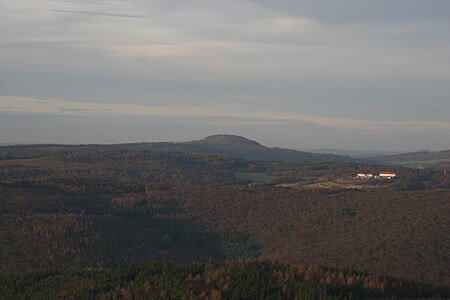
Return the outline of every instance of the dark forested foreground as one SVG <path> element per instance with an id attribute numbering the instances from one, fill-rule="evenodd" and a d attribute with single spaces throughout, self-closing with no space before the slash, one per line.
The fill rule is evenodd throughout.
<path id="1" fill-rule="evenodd" d="M 312 264 L 362 271 L 449 287 L 449 236 L 450 194 L 447 177 L 441 172 L 355 163 L 313 163 L 251 162 L 234 158 L 178 153 L 80 148 L 74 151 L 52 146 L 27 147 L 0 147 L 0 272 L 4 274 L 46 270 L 116 267 L 128 264 L 149 261 L 169 261 L 183 263 L 259 258 L 286 263 Z M 81 278 L 71 277 L 78 273 L 58 273 L 5 276 L 2 280 L 21 290 L 20 285 L 46 284 L 45 276 L 51 275 L 47 282 L 54 282 L 68 275 L 74 287 L 87 283 L 90 275 L 100 282 L 102 274 L 110 274 L 104 282 L 114 282 L 116 274 L 128 273 L 125 269 L 79 273 Z M 396 171 L 398 178 L 391 181 L 361 181 L 356 184 L 341 183 L 359 172 L 375 172 Z M 202 265 L 189 266 L 172 266 L 168 269 L 176 273 L 184 268 L 204 269 Z M 206 281 L 203 285 L 194 280 L 200 292 L 213 293 Z M 316 182 L 329 182 L 330 188 L 317 188 Z M 288 268 L 275 265 L 258 265 L 253 268 Z M 298 282 L 285 288 L 295 294 Z M 135 270 L 157 269 L 162 267 L 149 265 Z M 225 296 L 223 286 L 213 286 Z M 254 278 L 251 267 L 246 280 Z M 148 290 L 158 294 L 163 287 Z M 123 287 L 122 283 L 107 288 Z M 35 283 L 33 278 L 45 278 Z M 282 292 L 285 281 L 280 281 Z M 155 287 L 154 279 L 149 286 Z"/>
<path id="2" fill-rule="evenodd" d="M 249 262 L 228 262 L 219 264 L 211 263 L 201 264 L 195 263 L 183 264 L 152 263 L 108 269 L 76 271 L 53 271 L 10 276 L 0 276 L 0 299 L 90 299 L 94 298 L 103 299 L 356 299 L 379 298 L 391 299 L 408 298 L 446 298 L 450 295 L 448 290 L 436 288 L 430 285 L 388 277 L 382 277 L 367 273 L 357 273 L 350 270 L 342 270 L 322 268 L 311 265 L 287 265 L 268 262 L 247 261 Z"/>

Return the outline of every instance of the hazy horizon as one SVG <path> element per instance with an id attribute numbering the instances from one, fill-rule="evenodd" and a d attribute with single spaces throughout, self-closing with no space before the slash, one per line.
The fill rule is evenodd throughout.
<path id="1" fill-rule="evenodd" d="M 341 148 L 315 148 L 299 147 L 295 145 L 290 145 L 282 146 L 275 144 L 268 144 L 260 143 L 264 146 L 269 147 L 278 147 L 293 150 L 320 153 L 327 153 L 339 155 L 348 155 L 358 157 L 358 156 L 363 157 L 370 154 L 379 155 L 391 155 L 416 152 L 429 151 L 435 152 L 448 150 L 450 149 L 433 150 L 435 149 L 424 149 L 402 150 L 387 149 Z M 218 132 L 218 133 L 213 134 L 196 138 L 188 139 L 170 140 L 166 139 L 156 140 L 129 140 L 119 141 L 113 140 L 102 142 L 93 142 L 89 141 L 80 143 L 74 142 L 55 142 L 51 140 L 36 142 L 0 142 L 0 147 L 4 146 L 25 145 L 43 145 L 47 144 L 62 145 L 111 145 L 116 144 L 139 143 L 157 143 L 161 142 L 176 143 L 190 142 L 204 139 L 212 135 L 237 135 L 259 143 L 261 142 L 248 136 L 244 136 L 237 133 L 222 133 Z"/>
<path id="2" fill-rule="evenodd" d="M 194 140 L 220 133 L 241 135 L 266 145 L 288 148 L 407 152 L 450 149 L 450 2 L 445 0 L 419 0 L 379 1 L 361 0 L 285 1 L 281 2 L 240 0 L 223 2 L 203 1 L 148 1 L 130 0 L 42 1 L 18 0 L 0 3 L 0 144 L 41 143 L 75 144 L 174 141 Z"/>

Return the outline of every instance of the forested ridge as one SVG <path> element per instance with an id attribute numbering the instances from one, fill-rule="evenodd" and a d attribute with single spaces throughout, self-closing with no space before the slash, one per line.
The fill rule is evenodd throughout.
<path id="1" fill-rule="evenodd" d="M 327 266 L 344 270 L 368 271 L 375 276 L 392 276 L 429 283 L 441 287 L 450 286 L 448 272 L 450 196 L 447 179 L 442 172 L 358 163 L 313 163 L 257 162 L 213 155 L 195 155 L 186 153 L 119 150 L 110 151 L 102 147 L 87 146 L 74 151 L 49 145 L 37 147 L 0 147 L 0 246 L 2 282 L 13 289 L 34 276 L 49 276 L 49 281 L 65 279 L 84 283 L 84 278 L 96 274 L 96 280 L 128 269 L 124 265 L 149 261 L 183 263 L 199 262 L 195 268 L 205 268 L 208 261 L 222 262 L 243 259 L 265 259 L 282 263 Z M 347 189 L 285 188 L 281 183 L 325 181 L 351 177 L 358 172 L 385 171 L 396 171 L 399 178 L 393 181 L 362 183 L 372 185 L 370 189 Z M 206 283 L 196 290 L 211 298 L 212 288 Z M 27 275 L 16 274 L 22 272 L 56 270 L 73 270 Z M 260 268 L 291 268 L 265 261 Z M 119 289 L 108 287 L 97 294 L 121 293 Z M 281 284 L 281 298 L 297 293 L 297 286 L 285 295 Z M 152 297 L 170 287 L 152 290 Z M 223 297 L 233 297 L 217 287 Z M 157 263 L 144 268 L 162 268 Z M 325 293 L 322 287 L 310 293 Z M 93 272 L 76 270 L 94 267 Z M 17 281 L 7 283 L 9 277 Z M 49 291 L 42 280 L 44 291 Z M 330 293 L 338 298 L 343 295 Z M 216 265 L 220 269 L 229 267 Z"/>
<path id="2" fill-rule="evenodd" d="M 0 275 L 0 299 L 89 299 L 93 298 L 102 299 L 356 299 L 379 298 L 391 299 L 406 298 L 441 298 L 449 296 L 448 290 L 437 288 L 431 285 L 389 277 L 381 277 L 373 274 L 326 268 L 310 265 L 282 264 L 265 261 L 239 261 L 241 262 L 176 264 L 166 263 L 149 263 L 109 269 L 89 269 L 77 271 L 52 271 L 8 276 Z"/>
<path id="3" fill-rule="evenodd" d="M 10 146 L 4 147 L 16 151 L 15 155 L 25 152 L 29 152 L 32 149 L 36 151 L 124 151 L 182 152 L 199 155 L 217 155 L 240 158 L 249 160 L 268 161 L 307 162 L 349 162 L 360 161 L 346 156 L 313 153 L 280 148 L 273 148 L 267 147 L 256 142 L 240 136 L 230 135 L 213 135 L 200 140 L 183 142 L 151 142 L 105 145 L 39 145 L 17 146 Z"/>

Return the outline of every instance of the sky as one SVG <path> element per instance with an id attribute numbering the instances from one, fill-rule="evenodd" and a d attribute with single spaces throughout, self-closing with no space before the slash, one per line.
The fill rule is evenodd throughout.
<path id="1" fill-rule="evenodd" d="M 195 140 L 211 134 L 225 133 L 243 135 L 269 146 L 309 149 L 327 148 L 342 149 L 404 151 L 450 149 L 450 0 L 305 0 L 174 1 L 160 0 L 16 0 L 0 2 L 0 143 L 106 143 Z"/>

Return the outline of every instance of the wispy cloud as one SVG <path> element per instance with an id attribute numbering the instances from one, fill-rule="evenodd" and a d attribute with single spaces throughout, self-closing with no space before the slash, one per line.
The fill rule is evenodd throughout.
<path id="1" fill-rule="evenodd" d="M 113 13 L 97 11 L 85 11 L 69 10 L 53 9 L 50 11 L 54 12 L 63 13 L 69 13 L 86 15 L 101 16 L 111 17 L 130 18 L 146 18 L 148 17 L 144 15 L 132 14 L 127 14 Z"/>
<path id="2" fill-rule="evenodd" d="M 370 132 L 381 132 L 395 129 L 406 130 L 415 130 L 424 132 L 437 129 L 450 131 L 450 122 L 418 121 L 406 121 L 386 120 L 380 121 L 345 118 L 336 118 L 313 115 L 306 115 L 277 111 L 252 110 L 242 107 L 219 105 L 177 105 L 157 106 L 110 103 L 81 102 L 65 101 L 53 99 L 38 100 L 33 98 L 6 96 L 0 96 L 0 111 L 4 112 L 27 113 L 38 113 L 62 115 L 83 116 L 106 115 L 144 116 L 175 117 L 206 117 L 237 118 L 270 122 L 305 122 L 328 127 L 363 130 Z"/>
<path id="3" fill-rule="evenodd" d="M 108 51 L 114 55 L 124 58 L 138 59 L 153 58 L 193 57 L 197 59 L 210 55 L 210 53 L 216 53 L 219 51 L 225 51 L 235 49 L 232 44 L 226 43 L 211 42 L 209 43 L 155 43 L 139 44 L 117 45 L 107 47 Z"/>

